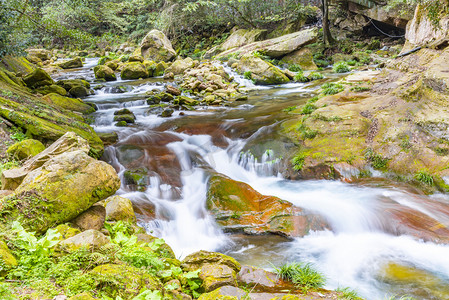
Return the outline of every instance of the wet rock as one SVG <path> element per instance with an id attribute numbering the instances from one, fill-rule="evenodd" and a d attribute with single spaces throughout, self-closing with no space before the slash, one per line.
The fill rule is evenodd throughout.
<path id="1" fill-rule="evenodd" d="M 120 187 L 120 181 L 113 167 L 101 161 L 89 157 L 84 150 L 71 151 L 52 157 L 40 167 L 28 173 L 19 186 L 15 189 L 14 193 L 0 200 L 0 213 L 2 217 L 2 226 L 9 227 L 11 220 L 17 220 L 28 230 L 41 233 L 54 226 L 71 220 L 82 212 L 88 209 L 95 203 L 106 198 L 114 193 Z"/>
<path id="2" fill-rule="evenodd" d="M 163 92 L 156 94 L 152 95 L 147 99 L 147 103 L 151 105 L 152 104 L 158 104 L 161 102 L 170 102 L 174 100 L 174 96 L 170 94 L 165 92 Z"/>
<path id="3" fill-rule="evenodd" d="M 11 146 L 7 149 L 7 154 L 11 155 L 17 159 L 21 160 L 32 157 L 36 155 L 45 150 L 45 146 L 39 141 L 32 139 L 26 139 L 26 140 L 19 142 L 16 143 Z"/>
<path id="4" fill-rule="evenodd" d="M 213 175 L 209 180 L 206 207 L 215 217 L 218 224 L 228 231 L 235 232 L 243 232 L 247 234 L 265 234 L 270 233 L 290 237 L 305 236 L 312 230 L 323 230 L 330 227 L 322 217 L 306 211 L 276 197 L 262 195 L 243 182 L 238 182 L 221 175 Z"/>
<path id="5" fill-rule="evenodd" d="M 157 115 L 164 118 L 168 117 L 171 117 L 173 115 L 174 111 L 174 110 L 170 108 L 166 108 L 159 114 Z"/>
<path id="6" fill-rule="evenodd" d="M 285 282 L 279 278 L 277 274 L 260 269 L 255 268 L 250 266 L 242 266 L 242 267 L 237 277 L 239 284 L 251 289 L 251 291 L 256 292 L 279 292 L 287 290 L 294 290 L 295 288 L 293 284 Z"/>
<path id="7" fill-rule="evenodd" d="M 251 54 L 247 54 L 242 57 L 239 62 L 237 68 L 239 72 L 243 74 L 249 72 L 253 81 L 257 84 L 265 85 L 280 84 L 286 83 L 290 81 L 286 75 L 279 69 L 267 62 L 258 57 L 256 57 Z"/>
<path id="8" fill-rule="evenodd" d="M 118 134 L 115 132 L 97 132 L 97 134 L 104 144 L 106 146 L 112 145 L 116 143 L 118 140 Z"/>
<path id="9" fill-rule="evenodd" d="M 148 60 L 159 61 L 166 61 L 166 62 L 170 61 L 176 57 L 176 52 L 173 48 L 171 43 L 165 35 L 159 30 L 153 29 L 144 37 L 140 45 L 141 53 L 144 58 Z"/>
<path id="10" fill-rule="evenodd" d="M 194 67 L 195 63 L 194 63 L 193 59 L 189 58 L 184 58 L 186 59 L 179 59 L 173 62 L 171 66 L 166 69 L 166 72 L 171 73 L 175 74 L 173 75 L 178 75 L 182 74 L 188 69 Z"/>
<path id="11" fill-rule="evenodd" d="M 83 66 L 83 62 L 81 58 L 80 57 L 76 57 L 76 58 L 65 61 L 58 64 L 58 66 L 64 69 L 80 68 Z"/>
<path id="12" fill-rule="evenodd" d="M 106 221 L 120 221 L 120 220 L 124 221 L 135 222 L 136 219 L 131 200 L 118 196 L 112 196 L 105 200 L 106 216 Z"/>
<path id="13" fill-rule="evenodd" d="M 166 92 L 174 96 L 180 96 L 181 94 L 181 90 L 171 85 L 167 85 L 166 88 Z"/>
<path id="14" fill-rule="evenodd" d="M 189 97 L 185 96 L 179 96 L 174 100 L 174 104 L 184 105 L 193 106 L 198 105 L 198 101 Z"/>
<path id="15" fill-rule="evenodd" d="M 42 69 L 38 68 L 30 73 L 23 77 L 23 80 L 27 86 L 34 89 L 34 88 L 38 88 L 43 86 L 52 85 L 54 82 L 50 75 Z"/>
<path id="16" fill-rule="evenodd" d="M 91 92 L 90 91 L 90 85 L 86 80 L 80 79 L 71 79 L 67 80 L 61 80 L 57 82 L 57 85 L 61 86 L 67 91 L 68 91 L 71 96 L 76 97 L 84 97 L 88 96 Z"/>
<path id="17" fill-rule="evenodd" d="M 137 187 L 137 190 L 141 191 L 145 191 L 150 182 L 149 183 L 148 170 L 145 168 L 138 168 L 140 169 L 126 170 L 124 173 L 125 184 L 129 185 L 133 185 Z"/>
<path id="18" fill-rule="evenodd" d="M 58 244 L 61 248 L 63 250 L 67 252 L 73 252 L 77 250 L 82 247 L 92 250 L 97 250 L 106 244 L 110 243 L 110 239 L 97 230 L 90 229 L 80 233 L 72 237 L 62 241 Z"/>
<path id="19" fill-rule="evenodd" d="M 94 205 L 86 211 L 81 214 L 72 221 L 75 225 L 83 231 L 87 230 L 92 229 L 100 231 L 103 227 L 105 221 L 106 215 L 106 211 L 104 207 L 100 205 Z"/>
<path id="20" fill-rule="evenodd" d="M 117 122 L 127 122 L 125 123 L 130 124 L 135 123 L 135 119 L 136 119 L 134 114 L 122 114 L 120 115 L 116 115 L 113 120 Z"/>
<path id="21" fill-rule="evenodd" d="M 116 76 L 113 70 L 107 66 L 105 65 L 99 65 L 94 67 L 94 73 L 96 78 L 99 79 L 104 79 L 107 81 L 113 81 L 117 80 Z"/>
<path id="22" fill-rule="evenodd" d="M 150 77 L 146 68 L 142 63 L 138 62 L 132 62 L 130 63 L 126 63 L 123 68 L 121 72 L 121 78 L 125 80 L 127 80 L 145 78 Z"/>

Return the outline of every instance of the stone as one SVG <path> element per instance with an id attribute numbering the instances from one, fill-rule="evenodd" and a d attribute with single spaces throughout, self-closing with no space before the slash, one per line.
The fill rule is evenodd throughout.
<path id="1" fill-rule="evenodd" d="M 54 93 L 58 94 L 62 96 L 66 96 L 67 95 L 67 91 L 63 88 L 55 84 L 52 84 L 52 85 L 40 87 L 36 89 L 36 92 L 45 95 L 52 93 Z"/>
<path id="2" fill-rule="evenodd" d="M 283 57 L 281 61 L 286 63 L 289 64 L 293 64 L 298 65 L 300 66 L 302 70 L 316 70 L 317 68 L 313 60 L 313 56 L 311 50 L 307 48 L 303 48 L 290 53 Z"/>
<path id="3" fill-rule="evenodd" d="M 251 288 L 252 291 L 265 292 L 277 292 L 294 289 L 294 285 L 283 281 L 277 274 L 261 269 L 256 268 L 251 266 L 243 266 L 237 276 L 238 284 L 246 287 Z"/>
<path id="4" fill-rule="evenodd" d="M 20 142 L 18 142 L 14 144 L 7 149 L 7 153 L 20 160 L 26 159 L 34 156 L 45 150 L 45 146 L 39 141 L 32 139 L 27 139 Z"/>
<path id="5" fill-rule="evenodd" d="M 106 211 L 104 206 L 98 205 L 94 205 L 86 211 L 81 214 L 71 221 L 82 231 L 92 229 L 100 231 L 103 227 L 106 217 Z"/>
<path id="6" fill-rule="evenodd" d="M 106 221 L 120 221 L 120 220 L 124 221 L 135 222 L 136 218 L 131 200 L 118 196 L 113 196 L 105 199 L 106 217 Z"/>
<path id="7" fill-rule="evenodd" d="M 184 258 L 181 265 L 182 269 L 188 271 L 194 271 L 201 268 L 203 265 L 208 264 L 224 265 L 229 267 L 234 271 L 238 273 L 241 269 L 241 265 L 233 258 L 229 256 L 216 252 L 211 252 L 202 250 L 191 254 Z"/>
<path id="8" fill-rule="evenodd" d="M 182 59 L 178 59 L 172 63 L 172 65 L 166 69 L 166 72 L 169 73 L 173 73 L 174 75 L 178 75 L 182 74 L 188 69 L 194 67 L 195 63 L 194 63 L 193 59 L 189 58 Z"/>
<path id="9" fill-rule="evenodd" d="M 0 240 L 0 275 L 5 276 L 7 272 L 8 271 L 18 265 L 16 258 L 13 256 L 7 245 L 4 241 Z"/>
<path id="10" fill-rule="evenodd" d="M 104 79 L 107 81 L 113 81 L 117 80 L 116 76 L 113 70 L 107 66 L 105 65 L 99 65 L 94 67 L 94 72 L 96 79 Z"/>
<path id="11" fill-rule="evenodd" d="M 144 58 L 142 56 L 138 55 L 131 55 L 128 60 L 128 62 L 139 62 L 143 63 L 144 62 Z"/>
<path id="12" fill-rule="evenodd" d="M 238 29 L 232 33 L 220 47 L 221 50 L 224 51 L 249 44 L 260 40 L 266 35 L 266 30 L 254 29 L 249 30 L 247 29 Z"/>
<path id="13" fill-rule="evenodd" d="M 38 58 L 42 61 L 45 61 L 51 59 L 52 56 L 50 51 L 45 49 L 27 49 L 26 52 L 31 56 L 37 57 Z"/>
<path id="14" fill-rule="evenodd" d="M 171 43 L 165 35 L 160 30 L 153 29 L 144 37 L 140 45 L 141 53 L 145 60 L 159 61 L 163 61 L 167 62 L 173 60 L 176 56 L 176 52 L 173 48 Z"/>
<path id="15" fill-rule="evenodd" d="M 84 292 L 84 293 L 79 294 L 72 297 L 68 298 L 68 300 L 94 300 L 97 298 L 93 298 L 88 292 Z"/>
<path id="16" fill-rule="evenodd" d="M 239 72 L 243 74 L 247 72 L 250 72 L 252 80 L 257 84 L 264 85 L 282 84 L 290 81 L 286 75 L 282 71 L 271 64 L 265 61 L 258 57 L 256 57 L 251 54 L 245 54 L 240 60 L 237 68 Z"/>
<path id="17" fill-rule="evenodd" d="M 38 88 L 42 86 L 52 85 L 54 82 L 50 75 L 42 69 L 38 68 L 30 73 L 23 77 L 23 80 L 27 86 L 34 89 L 34 88 Z"/>
<path id="18" fill-rule="evenodd" d="M 70 95 L 76 98 L 87 97 L 90 93 L 90 91 L 86 88 L 83 86 L 75 86 L 69 90 Z"/>
<path id="19" fill-rule="evenodd" d="M 142 63 L 138 62 L 132 62 L 130 63 L 126 63 L 123 68 L 121 72 L 121 78 L 124 80 L 128 80 L 144 78 L 150 77 L 146 68 Z"/>
<path id="20" fill-rule="evenodd" d="M 77 228 L 72 227 L 67 224 L 61 224 L 55 227 L 55 229 L 60 235 L 60 241 L 65 240 L 74 236 L 82 232 Z"/>
<path id="21" fill-rule="evenodd" d="M 168 67 L 168 65 L 163 61 L 158 63 L 157 63 L 155 67 L 153 72 L 153 76 L 156 77 L 163 76 L 165 72 L 165 71 Z"/>
<path id="22" fill-rule="evenodd" d="M 148 173 L 148 169 L 144 168 L 140 168 L 138 169 L 126 170 L 124 173 L 125 184 L 130 185 L 137 186 L 138 191 L 145 191 L 147 186 L 150 184 Z"/>
<path id="23" fill-rule="evenodd" d="M 67 252 L 73 252 L 77 250 L 82 247 L 86 248 L 90 250 L 97 250 L 106 244 L 110 243 L 110 239 L 104 235 L 104 234 L 97 230 L 89 229 L 74 236 L 62 241 L 58 244 L 61 249 Z"/>
<path id="24" fill-rule="evenodd" d="M 90 93 L 90 85 L 86 80 L 80 79 L 69 79 L 65 80 L 61 80 L 57 82 L 57 86 L 58 85 L 62 87 L 67 91 L 68 91 L 71 96 L 76 97 L 85 97 L 89 95 Z"/>
<path id="25" fill-rule="evenodd" d="M 123 121 L 129 124 L 135 123 L 135 120 L 136 118 L 134 114 L 122 114 L 120 115 L 115 115 L 113 120 L 116 122 L 120 122 Z"/>
<path id="26" fill-rule="evenodd" d="M 58 108 L 66 109 L 66 110 L 79 112 L 85 114 L 89 114 L 95 111 L 94 107 L 86 103 L 82 100 L 77 98 L 72 98 L 66 97 L 55 93 L 51 93 L 41 98 L 42 100 Z"/>
<path id="27" fill-rule="evenodd" d="M 181 90 L 171 85 L 167 85 L 166 88 L 166 92 L 174 96 L 178 96 L 181 95 Z"/>
<path id="28" fill-rule="evenodd" d="M 118 140 L 118 134 L 115 132 L 97 132 L 97 134 L 104 144 L 106 146 L 112 145 L 116 143 Z"/>
<path id="29" fill-rule="evenodd" d="M 114 115 L 126 115 L 133 114 L 132 111 L 126 108 L 125 108 L 118 110 L 114 112 Z"/>
<path id="30" fill-rule="evenodd" d="M 76 57 L 76 58 L 65 61 L 58 64 L 58 66 L 64 69 L 80 68 L 84 65 L 83 64 L 82 58 L 78 57 Z"/>
<path id="31" fill-rule="evenodd" d="M 164 118 L 168 117 L 171 117 L 173 115 L 174 111 L 174 110 L 170 108 L 166 108 L 159 114 L 157 115 Z"/>
<path id="32" fill-rule="evenodd" d="M 18 220 L 27 230 L 42 233 L 49 228 L 71 220 L 88 209 L 95 203 L 112 195 L 120 186 L 120 180 L 113 167 L 102 161 L 96 160 L 88 156 L 84 149 L 60 154 L 51 158 L 40 167 L 28 173 L 19 186 L 15 189 L 14 193 L 0 200 L 0 206 L 1 224 L 7 227 L 12 220 Z"/>
<path id="33" fill-rule="evenodd" d="M 211 292 L 201 294 L 198 300 L 241 300 L 246 299 L 247 292 L 237 287 L 231 286 L 223 286 Z"/>
<path id="34" fill-rule="evenodd" d="M 0 190 L 0 199 L 9 195 L 13 193 L 13 191 L 11 190 Z"/>
<path id="35" fill-rule="evenodd" d="M 109 61 L 104 64 L 106 66 L 115 71 L 118 67 L 118 62 L 114 60 L 110 61 Z"/>

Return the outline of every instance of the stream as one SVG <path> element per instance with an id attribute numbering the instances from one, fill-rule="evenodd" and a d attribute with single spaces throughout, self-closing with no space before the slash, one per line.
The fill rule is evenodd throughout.
<path id="1" fill-rule="evenodd" d="M 67 71 L 58 79 L 84 77 L 95 85 L 105 85 L 83 100 L 98 106 L 92 125 L 97 132 L 117 131 L 119 138 L 118 143 L 105 149 L 104 160 L 114 166 L 122 180 L 122 185 L 117 194 L 132 200 L 139 223 L 148 233 L 164 239 L 180 258 L 199 250 L 218 251 L 234 257 L 241 263 L 269 269 L 293 261 L 310 263 L 327 277 L 326 288 L 332 289 L 349 287 L 366 299 L 389 299 L 393 297 L 410 296 L 416 299 L 449 299 L 449 245 L 419 240 L 411 233 L 419 231 L 419 226 L 404 229 L 391 214 L 392 210 L 400 219 L 418 214 L 426 216 L 437 224 L 449 226 L 449 196 L 441 194 L 427 196 L 419 194 L 404 185 L 379 178 L 347 183 L 340 181 L 320 180 L 294 181 L 283 179 L 280 171 L 284 167 L 281 158 L 294 150 L 294 145 L 279 133 L 282 122 L 292 117 L 282 109 L 303 104 L 318 93 L 319 85 L 315 83 L 291 83 L 279 86 L 259 87 L 233 73 L 240 84 L 249 88 L 248 101 L 232 103 L 228 106 L 212 107 L 203 106 L 194 111 L 176 111 L 171 117 L 163 118 L 148 113 L 145 93 L 154 89 L 163 90 L 167 81 L 161 78 L 151 78 L 142 80 L 95 83 L 92 69 L 98 59 L 87 59 L 84 68 Z M 291 240 L 278 236 L 252 236 L 224 233 L 216 224 L 205 208 L 208 175 L 211 170 L 246 183 L 262 194 L 275 196 L 323 216 L 331 224 L 332 230 L 313 232 L 304 237 Z M 125 184 L 124 172 L 131 169 L 144 169 L 148 175 L 147 190 L 141 191 Z M 129 108 L 137 116 L 135 125 L 128 127 L 114 127 L 113 112 L 122 108 Z M 336 80 L 336 75 L 324 72 L 326 80 Z"/>

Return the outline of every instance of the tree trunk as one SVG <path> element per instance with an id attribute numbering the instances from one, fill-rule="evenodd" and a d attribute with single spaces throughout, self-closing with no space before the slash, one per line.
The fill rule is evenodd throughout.
<path id="1" fill-rule="evenodd" d="M 329 26 L 328 10 L 329 6 L 328 0 L 321 0 L 322 4 L 322 8 L 323 20 L 322 19 L 323 27 L 323 31 L 324 43 L 327 47 L 328 46 L 333 43 L 334 43 L 334 40 L 331 34 Z"/>

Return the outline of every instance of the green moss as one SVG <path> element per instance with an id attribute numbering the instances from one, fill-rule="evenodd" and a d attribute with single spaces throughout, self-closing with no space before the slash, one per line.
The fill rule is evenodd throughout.
<path id="1" fill-rule="evenodd" d="M 11 155 L 20 160 L 32 157 L 38 154 L 44 150 L 45 150 L 45 146 L 39 141 L 31 139 L 27 139 L 20 142 L 14 144 L 7 149 L 7 153 Z"/>

